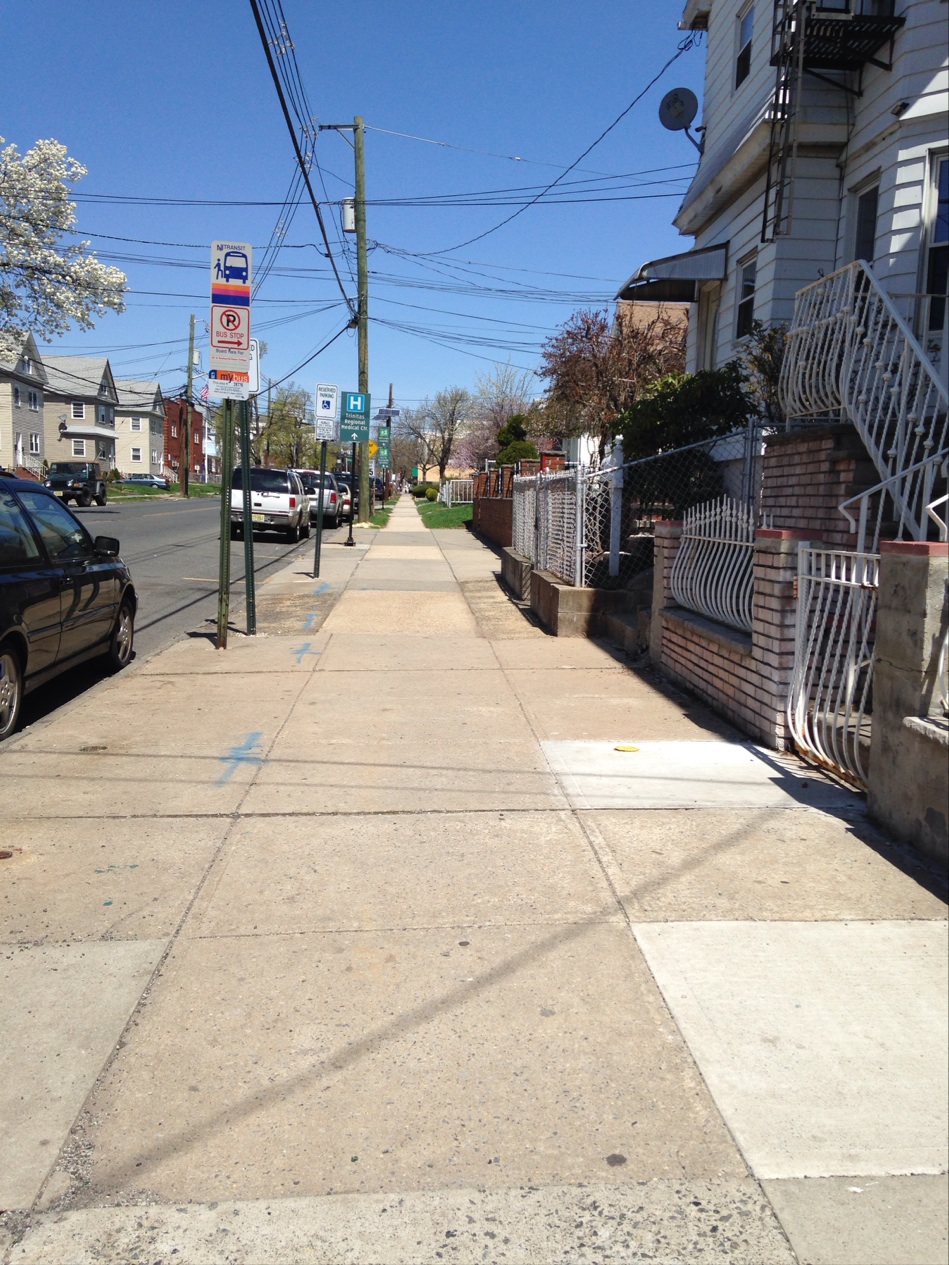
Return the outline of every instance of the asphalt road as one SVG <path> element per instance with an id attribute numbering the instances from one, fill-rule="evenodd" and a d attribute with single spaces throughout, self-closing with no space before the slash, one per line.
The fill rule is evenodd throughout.
<path id="1" fill-rule="evenodd" d="M 136 657 L 146 657 L 180 637 L 196 631 L 215 632 L 217 620 L 220 504 L 216 498 L 185 499 L 169 496 L 140 501 L 110 501 L 105 507 L 73 508 L 92 535 L 112 535 L 120 540 L 122 558 L 130 568 L 139 598 L 134 644 Z M 24 701 L 23 724 L 29 724 L 52 711 L 102 679 L 102 667 L 89 663 L 69 672 L 30 694 Z M 254 538 L 254 572 L 258 583 L 301 548 L 313 552 L 315 541 L 313 534 L 297 546 L 272 533 Z M 232 542 L 231 546 L 231 606 L 244 597 L 244 542 Z M 349 528 L 325 529 L 324 542 Z"/>

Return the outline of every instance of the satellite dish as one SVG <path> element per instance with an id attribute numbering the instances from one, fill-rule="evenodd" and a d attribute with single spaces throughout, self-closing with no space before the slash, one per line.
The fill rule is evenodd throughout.
<path id="1" fill-rule="evenodd" d="M 694 93 L 686 88 L 676 88 L 667 93 L 662 100 L 659 107 L 659 119 L 663 127 L 671 131 L 683 130 L 687 131 L 696 116 L 698 109 L 698 102 Z"/>

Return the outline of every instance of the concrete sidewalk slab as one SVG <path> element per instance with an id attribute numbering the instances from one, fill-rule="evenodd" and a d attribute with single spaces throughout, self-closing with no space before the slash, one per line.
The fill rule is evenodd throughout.
<path id="1" fill-rule="evenodd" d="M 919 1176 L 864 1179 L 832 1178 L 764 1182 L 764 1188 L 801 1262 L 813 1265 L 944 1265 L 949 1256 L 949 1178 L 945 1176 Z"/>
<path id="2" fill-rule="evenodd" d="M 541 927 L 481 927 L 291 935 L 251 935 L 178 941 L 151 992 L 149 1002 L 90 1101 L 83 1141 L 88 1157 L 86 1197 L 96 1201 L 181 1201 L 302 1195 L 412 1190 L 425 1180 L 440 1187 L 503 1187 L 597 1180 L 622 1187 L 653 1178 L 743 1179 L 747 1172 L 624 926 L 580 922 Z"/>
<path id="3" fill-rule="evenodd" d="M 753 1181 L 657 1181 L 625 1186 L 595 1183 L 504 1189 L 414 1190 L 401 1193 L 297 1198 L 159 1207 L 152 1204 L 124 1208 L 94 1209 L 39 1217 L 28 1237 L 11 1250 L 10 1265 L 48 1265 L 52 1261 L 81 1265 L 127 1265 L 131 1261 L 181 1261 L 191 1265 L 234 1265 L 234 1261 L 308 1265 L 413 1265 L 438 1260 L 453 1265 L 479 1265 L 502 1258 L 506 1265 L 544 1265 L 569 1261 L 571 1265 L 625 1265 L 638 1259 L 656 1265 L 679 1265 L 713 1259 L 726 1260 L 732 1265 L 799 1265 L 770 1209 Z"/>
<path id="4" fill-rule="evenodd" d="M 753 1173 L 761 1179 L 942 1173 L 949 1167 L 949 1075 L 947 1071 L 947 923 L 918 921 L 862 923 L 694 923 L 638 924 L 633 929 L 671 1011 Z"/>
<path id="5" fill-rule="evenodd" d="M 528 645 L 521 639 L 512 640 L 492 639 L 492 644 L 499 663 L 506 670 L 519 673 L 526 671 L 541 671 L 572 672 L 578 669 L 608 670 L 617 674 L 629 673 L 628 666 L 623 658 L 603 644 L 584 638 L 557 638 L 536 629 L 538 636 Z"/>
<path id="6" fill-rule="evenodd" d="M 862 797 L 804 768 L 795 758 L 748 744 L 710 741 L 640 741 L 635 729 L 619 730 L 613 741 L 543 741 L 541 745 L 572 806 L 579 809 L 762 808 L 818 807 L 842 813 L 863 814 Z M 679 733 L 685 727 L 680 718 Z"/>
<path id="7" fill-rule="evenodd" d="M 549 740 L 578 740 L 632 743 L 673 739 L 698 741 L 707 744 L 715 734 L 725 742 L 734 734 L 727 722 L 701 714 L 692 719 L 689 706 L 654 688 L 638 686 L 622 674 L 608 674 L 610 681 L 615 677 L 616 689 L 603 687 L 602 692 L 571 692 L 570 686 L 575 676 L 583 675 L 583 669 L 574 672 L 553 674 L 555 681 L 563 681 L 559 688 L 547 680 L 552 674 L 541 673 L 537 682 L 529 682 L 530 673 L 518 674 L 517 682 L 519 695 L 540 737 Z"/>
<path id="8" fill-rule="evenodd" d="M 86 750 L 127 756 L 176 757 L 187 755 L 198 758 L 221 757 L 258 735 L 257 746 L 262 750 L 280 728 L 298 696 L 307 676 L 275 671 L 266 675 L 258 673 L 242 677 L 240 689 L 236 693 L 232 682 L 223 675 L 209 675 L 197 690 L 192 677 L 131 674 L 120 683 L 116 679 L 98 698 L 95 706 L 90 698 L 58 718 L 55 726 L 43 724 L 22 735 L 15 748 L 18 753 L 59 751 L 65 754 Z"/>
<path id="9" fill-rule="evenodd" d="M 313 741 L 295 731 L 284 734 L 270 758 L 262 765 L 241 806 L 244 814 L 350 813 L 356 810 L 377 813 L 399 813 L 563 809 L 567 801 L 533 738 L 440 741 L 434 752 L 431 741 L 409 727 L 401 736 L 393 729 L 384 731 L 376 724 L 372 739 Z"/>
<path id="10" fill-rule="evenodd" d="M 321 668 L 323 672 L 344 672 L 352 674 L 353 678 L 365 668 L 385 669 L 389 672 L 496 669 L 497 661 L 491 645 L 486 641 L 471 636 L 429 634 L 415 636 L 384 632 L 364 633 L 334 632 L 330 644 L 322 655 Z"/>
<path id="11" fill-rule="evenodd" d="M 329 644 L 329 635 L 321 630 L 312 634 L 275 636 L 271 635 L 249 636 L 230 634 L 226 650 L 217 650 L 212 637 L 193 638 L 178 642 L 135 669 L 145 675 L 163 677 L 174 676 L 241 675 L 258 673 L 273 674 L 275 670 L 280 673 L 306 674 L 315 670 L 320 656 Z M 303 643 L 307 643 L 306 653 L 300 653 Z"/>
<path id="12" fill-rule="evenodd" d="M 290 934 L 310 931 L 448 927 L 473 923 L 484 926 L 615 920 L 622 916 L 583 833 L 569 812 L 476 813 L 386 816 L 346 815 L 312 818 L 245 818 L 233 829 L 211 882 L 189 917 L 186 936 Z"/>
<path id="13" fill-rule="evenodd" d="M 497 668 L 474 670 L 461 667 L 454 670 L 445 669 L 392 671 L 369 664 L 358 672 L 319 671 L 307 682 L 300 695 L 299 707 L 304 710 L 326 698 L 336 698 L 360 705 L 365 701 L 381 704 L 393 700 L 408 701 L 417 706 L 420 726 L 432 722 L 444 725 L 445 705 L 517 709 L 517 700 L 509 682 Z M 347 719 L 341 730 L 346 736 L 359 739 L 360 734 Z"/>
<path id="14" fill-rule="evenodd" d="M 56 1159 L 84 1101 L 105 1064 L 166 947 L 166 941 L 141 940 L 136 942 L 6 946 L 0 962 L 0 1029 L 3 1033 L 4 1073 L 0 1087 L 0 1202 L 3 1208 L 26 1208 L 33 1202 Z"/>
<path id="15" fill-rule="evenodd" d="M 97 940 L 166 939 L 174 934 L 231 823 L 226 818 L 190 821 L 184 830 L 180 820 L 139 818 L 120 829 L 91 828 L 87 820 L 60 820 L 53 825 L 47 820 L 8 819 L 5 836 L 17 848 L 13 857 L 2 865 L 6 899 L 0 906 L 0 942 L 46 943 Z"/>
<path id="16" fill-rule="evenodd" d="M 81 818 L 99 823 L 108 818 L 201 817 L 235 813 L 257 770 L 258 759 L 252 751 L 235 749 L 217 756 L 109 755 L 92 744 L 87 752 L 12 749 L 3 753 L 4 774 L 17 784 L 35 819 L 48 822 Z"/>
<path id="17" fill-rule="evenodd" d="M 686 817 L 681 810 L 618 810 L 580 813 L 585 829 L 593 834 L 631 921 L 675 921 L 762 920 L 791 921 L 894 919 L 946 919 L 946 903 L 921 886 L 922 871 L 900 869 L 902 859 L 869 823 L 805 809 L 798 812 L 733 808 L 726 810 L 698 810 Z"/>
<path id="18" fill-rule="evenodd" d="M 477 626 L 463 598 L 456 593 L 432 593 L 422 600 L 415 594 L 391 594 L 386 597 L 384 610 L 380 609 L 379 599 L 371 592 L 360 592 L 349 589 L 339 601 L 323 626 L 332 633 L 363 633 L 378 636 L 383 629 L 394 634 L 422 636 L 454 635 L 477 636 Z"/>

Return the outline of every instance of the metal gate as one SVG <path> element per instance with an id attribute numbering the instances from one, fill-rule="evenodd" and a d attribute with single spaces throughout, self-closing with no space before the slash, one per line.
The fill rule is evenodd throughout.
<path id="1" fill-rule="evenodd" d="M 796 653 L 788 706 L 788 723 L 798 751 L 806 758 L 824 766 L 852 784 L 866 790 L 872 708 L 872 661 L 878 590 L 879 556 L 872 554 L 799 547 Z"/>

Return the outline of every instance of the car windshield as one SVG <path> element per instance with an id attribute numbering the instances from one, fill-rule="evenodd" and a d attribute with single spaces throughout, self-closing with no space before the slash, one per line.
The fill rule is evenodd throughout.
<path id="1" fill-rule="evenodd" d="M 252 468 L 250 472 L 250 486 L 252 490 L 262 492 L 273 492 L 286 493 L 290 488 L 287 472 L 283 470 L 260 468 Z M 242 468 L 238 468 L 233 471 L 232 488 L 239 489 L 243 488 Z"/>
<path id="2" fill-rule="evenodd" d="M 49 467 L 50 474 L 65 474 L 84 475 L 89 471 L 90 467 L 84 463 L 70 462 L 52 462 Z"/>

